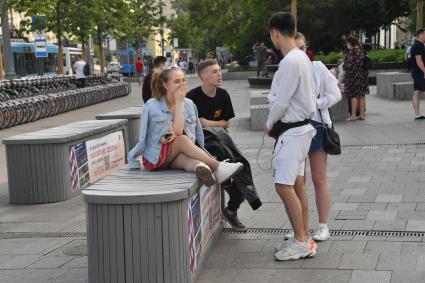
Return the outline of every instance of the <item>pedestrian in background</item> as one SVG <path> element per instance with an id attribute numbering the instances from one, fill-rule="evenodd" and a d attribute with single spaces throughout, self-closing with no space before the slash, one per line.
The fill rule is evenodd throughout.
<path id="1" fill-rule="evenodd" d="M 139 85 L 143 84 L 142 83 L 143 78 L 144 74 L 144 64 L 140 57 L 138 57 L 135 63 L 136 71 L 137 72 Z"/>
<path id="2" fill-rule="evenodd" d="M 365 110 L 366 104 L 365 99 L 365 95 L 369 94 L 369 88 L 367 79 L 367 70 L 365 67 L 366 54 L 358 40 L 352 37 L 348 37 L 346 40 L 347 48 L 350 50 L 344 60 L 344 65 L 345 74 L 344 87 L 346 95 L 350 98 L 351 108 L 351 114 L 347 121 L 353 121 L 357 120 L 357 109 L 359 109 L 359 120 L 365 120 Z"/>
<path id="3" fill-rule="evenodd" d="M 262 77 L 267 77 L 267 73 L 265 69 L 266 68 L 267 52 L 268 48 L 265 46 L 264 42 L 262 42 L 259 44 L 258 42 L 254 44 L 253 49 L 256 57 L 257 65 L 257 77 L 260 77 L 260 73 Z"/>
<path id="4" fill-rule="evenodd" d="M 424 93 L 425 89 L 425 80 L 424 78 L 425 68 L 424 64 L 425 60 L 425 48 L 424 44 L 425 40 L 425 29 L 422 28 L 417 31 L 416 35 L 416 39 L 410 51 L 411 55 L 411 74 L 414 81 L 414 91 L 412 99 L 413 109 L 414 107 L 415 116 L 414 120 L 425 120 L 425 116 L 421 115 L 419 106 L 421 97 Z"/>
<path id="5" fill-rule="evenodd" d="M 150 71 L 146 76 L 143 82 L 142 89 L 142 95 L 144 103 L 145 103 L 152 97 L 151 82 L 152 76 L 154 71 L 155 72 L 162 71 L 167 60 L 164 56 L 157 56 L 154 60 L 153 67 Z"/>
<path id="6" fill-rule="evenodd" d="M 80 89 L 81 88 L 85 87 L 86 77 L 84 70 L 87 64 L 83 59 L 83 57 L 80 53 L 77 57 L 77 60 L 74 65 L 74 69 L 75 77 L 77 81 L 77 85 Z"/>

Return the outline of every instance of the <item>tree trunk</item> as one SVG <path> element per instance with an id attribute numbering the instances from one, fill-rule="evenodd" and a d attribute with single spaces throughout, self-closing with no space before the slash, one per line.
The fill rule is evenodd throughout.
<path id="1" fill-rule="evenodd" d="M 61 14 L 60 5 L 61 1 L 57 1 L 56 6 L 56 21 L 57 29 L 58 31 L 56 35 L 58 46 L 58 74 L 64 74 L 64 69 L 63 54 L 62 39 L 61 20 Z"/>
<path id="2" fill-rule="evenodd" d="M 104 50 L 102 42 L 102 38 L 101 33 L 99 28 L 98 26 L 98 31 L 97 36 L 99 47 L 99 57 L 100 63 L 101 73 L 105 73 L 105 57 Z"/>
<path id="3" fill-rule="evenodd" d="M 295 20 L 295 29 L 297 32 L 297 0 L 291 0 L 291 13 Z"/>
<path id="4" fill-rule="evenodd" d="M 3 62 L 3 58 L 2 49 L 0 46 L 0 80 L 3 80 L 4 78 L 3 71 L 4 73 Z"/>
<path id="5" fill-rule="evenodd" d="M 417 0 L 417 13 L 416 30 L 417 30 L 423 27 L 423 16 L 424 0 Z"/>

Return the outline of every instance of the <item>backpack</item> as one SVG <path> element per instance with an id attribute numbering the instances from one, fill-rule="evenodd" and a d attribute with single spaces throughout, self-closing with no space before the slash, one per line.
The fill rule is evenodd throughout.
<path id="1" fill-rule="evenodd" d="M 366 55 L 364 59 L 363 66 L 364 71 L 368 72 L 372 67 L 373 63 L 372 59 L 366 54 Z"/>
<path id="2" fill-rule="evenodd" d="M 83 73 L 85 76 L 89 76 L 90 74 L 90 68 L 89 64 L 86 63 L 83 68 Z"/>

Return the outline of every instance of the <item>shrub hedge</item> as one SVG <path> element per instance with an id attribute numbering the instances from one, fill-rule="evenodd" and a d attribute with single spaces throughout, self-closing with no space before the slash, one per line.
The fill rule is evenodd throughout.
<path id="1" fill-rule="evenodd" d="M 390 50 L 375 50 L 368 52 L 368 56 L 372 59 L 372 61 L 377 63 L 380 62 L 401 62 L 405 61 L 405 57 L 406 49 L 392 49 Z M 321 61 L 325 64 L 335 64 L 339 58 L 344 58 L 345 54 L 341 52 L 332 52 L 327 55 L 316 55 L 313 60 Z"/>

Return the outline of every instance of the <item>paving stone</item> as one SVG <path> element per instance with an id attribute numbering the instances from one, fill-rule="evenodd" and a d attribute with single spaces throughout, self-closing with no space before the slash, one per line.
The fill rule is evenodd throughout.
<path id="1" fill-rule="evenodd" d="M 399 162 L 403 159 L 402 158 L 401 156 L 398 156 L 394 157 L 385 157 L 381 160 L 384 162 Z"/>
<path id="2" fill-rule="evenodd" d="M 331 210 L 356 210 L 359 205 L 359 203 L 333 203 L 330 209 Z"/>
<path id="3" fill-rule="evenodd" d="M 232 266 L 238 268 L 260 268 L 264 267 L 267 263 L 273 261 L 273 254 L 269 253 L 237 253 L 233 258 L 232 262 L 231 263 Z"/>
<path id="4" fill-rule="evenodd" d="M 417 261 L 416 257 L 412 256 L 408 256 L 388 255 L 381 255 L 379 259 L 378 264 L 376 267 L 376 270 L 387 270 L 392 271 L 403 270 L 407 270 L 414 271 L 416 268 Z"/>
<path id="5" fill-rule="evenodd" d="M 341 194 L 354 195 L 363 195 L 367 190 L 367 188 L 353 188 L 349 189 L 344 189 L 341 193 Z"/>
<path id="6" fill-rule="evenodd" d="M 62 268 L 87 268 L 88 266 L 88 256 L 84 256 L 80 257 L 72 257 L 74 258 L 62 266 Z"/>
<path id="7" fill-rule="evenodd" d="M 354 270 L 352 274 L 352 276 L 349 282 L 350 283 L 390 283 L 391 277 L 391 271 L 372 271 L 358 270 Z"/>
<path id="8" fill-rule="evenodd" d="M 396 219 L 398 211 L 369 211 L 367 218 L 367 220 L 386 220 L 393 221 Z"/>
<path id="9" fill-rule="evenodd" d="M 416 271 L 425 271 L 425 255 L 419 255 L 418 254 L 417 259 Z"/>
<path id="10" fill-rule="evenodd" d="M 373 225 L 373 230 L 393 231 L 404 231 L 406 230 L 407 220 L 402 220 L 399 219 L 395 220 L 376 220 L 374 226 Z"/>
<path id="11" fill-rule="evenodd" d="M 409 231 L 425 231 L 425 219 L 424 221 L 418 220 L 408 220 L 406 230 Z"/>
<path id="12" fill-rule="evenodd" d="M 359 210 L 365 210 L 378 211 L 382 211 L 387 209 L 387 203 L 360 203 L 358 207 L 356 208 Z"/>
<path id="13" fill-rule="evenodd" d="M 417 203 L 416 208 L 415 210 L 418 211 L 425 211 L 425 203 Z"/>
<path id="14" fill-rule="evenodd" d="M 269 283 L 273 283 L 292 282 L 310 282 L 311 278 L 313 277 L 314 271 L 315 270 L 309 269 L 279 269 L 281 270 L 276 270 L 272 277 L 269 281 Z"/>
<path id="15" fill-rule="evenodd" d="M 372 177 L 368 176 L 363 176 L 361 177 L 350 177 L 347 182 L 350 183 L 366 183 L 370 182 L 370 181 Z"/>
<path id="16" fill-rule="evenodd" d="M 267 242 L 267 240 L 228 240 L 232 242 L 230 247 L 227 252 L 235 253 L 248 252 L 259 252 L 263 249 Z"/>
<path id="17" fill-rule="evenodd" d="M 403 246 L 401 251 L 401 255 L 411 255 L 409 256 L 416 255 L 420 255 L 425 254 L 425 242 L 406 242 L 402 244 L 404 245 Z"/>
<path id="18" fill-rule="evenodd" d="M 71 268 L 69 269 L 65 269 L 66 272 L 58 277 L 52 281 L 56 283 L 88 283 L 88 269 L 86 268 Z"/>
<path id="19" fill-rule="evenodd" d="M 392 274 L 391 283 L 423 283 L 424 281 L 425 276 L 425 272 L 421 272 L 403 271 L 393 271 Z"/>
<path id="20" fill-rule="evenodd" d="M 368 211 L 352 210 L 341 210 L 337 216 L 334 218 L 340 220 L 354 219 L 361 220 L 365 220 L 369 212 Z"/>
<path id="21" fill-rule="evenodd" d="M 329 254 L 341 254 L 346 253 L 359 254 L 363 254 L 364 251 L 367 243 L 367 241 L 333 241 L 331 248 L 329 250 Z"/>
<path id="22" fill-rule="evenodd" d="M 399 211 L 397 219 L 415 220 L 424 220 L 425 218 L 425 211 Z"/>
<path id="23" fill-rule="evenodd" d="M 401 194 L 378 194 L 376 197 L 375 202 L 386 202 L 390 203 L 395 202 L 401 202 L 403 198 L 403 195 Z"/>
<path id="24" fill-rule="evenodd" d="M 386 255 L 400 255 L 403 243 L 399 242 L 374 241 L 368 241 L 364 252 L 365 254 Z"/>
<path id="25" fill-rule="evenodd" d="M 271 278 L 272 280 L 273 276 L 276 272 L 276 270 L 270 269 L 263 269 L 254 268 L 250 269 L 242 269 L 234 280 L 230 281 L 235 283 L 250 282 L 268 282 Z"/>
<path id="26" fill-rule="evenodd" d="M 414 211 L 416 207 L 416 203 L 388 203 L 387 208 L 385 209 L 389 210 L 404 211 Z"/>
<path id="27" fill-rule="evenodd" d="M 0 282 L 9 283 L 38 283 L 55 282 L 65 283 L 57 280 L 60 276 L 68 272 L 67 270 L 59 269 L 42 269 L 36 270 L 26 269 L 22 270 L 21 269 L 17 270 L 0 270 Z M 76 279 L 71 281 L 67 281 L 67 283 L 80 283 Z M 78 276 L 81 277 L 88 276 L 83 273 Z"/>
<path id="28" fill-rule="evenodd" d="M 10 259 L 5 260 L 0 263 L 0 269 L 23 269 L 38 261 L 39 260 L 39 256 L 35 255 L 14 255 L 9 258 Z"/>
<path id="29" fill-rule="evenodd" d="M 338 267 L 339 269 L 364 270 L 374 270 L 378 261 L 379 255 L 363 254 L 353 254 L 345 253 L 342 258 Z"/>
<path id="30" fill-rule="evenodd" d="M 59 268 L 65 264 L 73 259 L 73 257 L 69 256 L 47 256 L 41 258 L 27 268 L 35 269 L 39 269 L 40 268 L 44 269 L 51 268 Z"/>
<path id="31" fill-rule="evenodd" d="M 372 230 L 372 229 L 374 226 L 375 221 L 373 220 L 346 220 L 341 229 L 344 230 Z"/>
<path id="32" fill-rule="evenodd" d="M 304 268 L 311 268 L 330 269 L 336 269 L 341 259 L 342 255 L 341 253 L 325 253 L 320 251 L 320 246 L 318 252 L 315 257 L 307 259 L 302 263 L 301 267 Z"/>
<path id="33" fill-rule="evenodd" d="M 372 194 L 368 195 L 353 195 L 349 196 L 348 200 L 346 201 L 349 203 L 362 203 L 366 202 L 367 203 L 374 202 L 376 197 L 376 194 Z"/>

